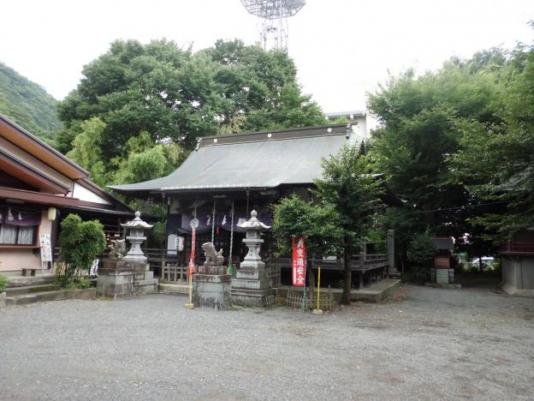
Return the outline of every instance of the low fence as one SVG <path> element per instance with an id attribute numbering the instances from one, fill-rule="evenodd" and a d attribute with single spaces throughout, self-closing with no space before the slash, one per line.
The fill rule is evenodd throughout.
<path id="1" fill-rule="evenodd" d="M 303 311 L 308 311 L 317 308 L 317 294 L 315 290 L 311 291 L 305 291 L 300 287 L 289 287 L 286 294 L 285 301 L 285 305 L 293 309 L 299 309 Z M 319 298 L 319 309 L 326 311 L 330 311 L 334 309 L 336 305 L 335 298 L 330 288 L 326 290 L 322 289 Z"/>

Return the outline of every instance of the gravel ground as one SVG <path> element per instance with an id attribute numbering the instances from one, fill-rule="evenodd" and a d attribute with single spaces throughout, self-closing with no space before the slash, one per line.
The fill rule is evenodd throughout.
<path id="1" fill-rule="evenodd" d="M 381 305 L 358 304 L 321 316 L 296 312 L 283 308 L 268 310 L 251 309 L 223 312 L 184 309 L 185 298 L 160 295 L 117 301 L 61 301 L 0 309 L 0 399 L 13 401 L 32 400 L 288 400 L 396 400 L 403 401 L 426 400 L 534 400 L 534 299 L 509 297 L 486 290 L 449 290 L 406 286 L 402 288 L 395 300 Z"/>

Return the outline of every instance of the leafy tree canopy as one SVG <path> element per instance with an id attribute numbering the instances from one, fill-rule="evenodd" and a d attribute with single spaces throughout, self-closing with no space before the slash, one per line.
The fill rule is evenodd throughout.
<path id="1" fill-rule="evenodd" d="M 66 128 L 58 137 L 58 147 L 65 152 L 80 146 L 75 139 L 78 135 L 85 135 L 87 127 L 83 122 L 97 117 L 104 125 L 97 144 L 107 179 L 116 182 L 139 180 L 139 176 L 123 172 L 113 177 L 110 171 L 120 166 L 127 167 L 130 173 L 141 170 L 137 166 L 149 163 L 154 169 L 151 178 L 165 170 L 161 163 L 169 152 L 169 144 L 190 151 L 200 136 L 240 131 L 302 126 L 319 124 L 325 121 L 319 107 L 302 93 L 296 81 L 296 69 L 293 62 L 284 52 L 263 50 L 255 46 L 246 46 L 240 41 L 218 41 L 214 47 L 194 53 L 189 49 L 181 49 L 173 42 L 161 40 L 144 45 L 136 41 L 115 41 L 109 51 L 85 67 L 83 71 L 84 77 L 76 89 L 60 104 L 59 113 Z M 138 137 L 142 132 L 148 134 L 156 150 L 144 149 L 148 154 L 131 156 L 127 144 L 130 139 Z M 79 151 L 71 154 L 77 162 Z"/>
<path id="2" fill-rule="evenodd" d="M 462 134 L 459 151 L 450 158 L 450 163 L 458 180 L 466 185 L 473 194 L 488 203 L 502 204 L 506 206 L 473 217 L 471 221 L 486 228 L 486 237 L 502 240 L 523 229 L 534 226 L 534 45 L 528 46 L 521 45 L 512 51 L 499 73 L 501 86 L 500 95 L 501 106 L 498 111 L 499 121 L 489 125 L 474 121 L 464 122 L 460 127 Z"/>

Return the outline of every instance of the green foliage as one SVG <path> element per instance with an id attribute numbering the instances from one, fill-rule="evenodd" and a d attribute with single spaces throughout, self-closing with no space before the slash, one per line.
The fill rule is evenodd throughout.
<path id="1" fill-rule="evenodd" d="M 498 155 L 490 150 L 493 137 L 501 138 L 506 126 L 507 88 L 517 78 L 508 72 L 516 57 L 498 49 L 491 49 L 478 53 L 468 60 L 450 59 L 440 70 L 417 77 L 411 71 L 391 80 L 376 93 L 370 96 L 369 107 L 378 116 L 382 126 L 373 133 L 373 142 L 369 154 L 377 172 L 385 173 L 388 185 L 397 196 L 406 201 L 405 210 L 388 213 L 385 224 L 396 229 L 396 235 L 402 239 L 399 243 L 404 255 L 410 234 L 430 229 L 436 234 L 460 237 L 470 232 L 478 248 L 485 237 L 476 226 L 484 215 L 495 210 L 481 205 L 497 200 L 483 195 L 484 190 L 494 190 L 497 179 L 501 174 L 499 160 L 506 160 L 504 153 L 513 156 L 501 142 L 498 146 L 502 153 Z M 486 234 L 491 234 L 489 220 L 484 218 Z M 504 216 L 496 210 L 494 217 L 502 223 Z M 528 98 L 523 95 L 522 102 Z"/>
<path id="2" fill-rule="evenodd" d="M 333 208 L 329 205 L 307 202 L 293 194 L 292 196 L 282 199 L 279 203 L 274 206 L 273 221 L 273 234 L 277 244 L 278 253 L 285 254 L 290 253 L 292 237 L 302 236 L 306 238 L 306 244 L 309 254 L 317 256 L 337 254 L 342 241 L 342 237 L 343 233 L 340 227 L 340 218 Z"/>
<path id="3" fill-rule="evenodd" d="M 88 221 L 83 221 L 78 215 L 70 214 L 61 222 L 61 231 L 59 236 L 60 256 L 61 261 L 65 264 L 64 274 L 62 278 L 62 282 L 65 286 L 70 285 L 77 269 L 85 270 L 89 269 L 94 259 L 105 250 L 106 242 L 102 224 L 96 220 Z"/>
<path id="4" fill-rule="evenodd" d="M 324 117 L 316 104 L 302 94 L 296 80 L 296 69 L 292 60 L 283 52 L 263 50 L 255 46 L 246 46 L 240 41 L 225 42 L 219 40 L 214 47 L 194 53 L 178 48 L 175 43 L 162 40 L 143 45 L 136 41 L 115 41 L 108 52 L 86 66 L 83 71 L 84 77 L 76 89 L 59 105 L 59 115 L 67 128 L 58 135 L 58 147 L 64 152 L 74 150 L 73 158 L 82 160 L 84 143 L 91 142 L 99 149 L 95 152 L 102 163 L 95 167 L 106 182 L 122 183 L 152 178 L 165 174 L 184 158 L 184 149 L 191 150 L 201 136 L 245 130 L 254 130 L 312 125 L 324 122 Z M 83 122 L 97 117 L 104 125 L 100 134 L 79 140 L 74 139 L 81 135 L 87 137 L 88 127 Z M 149 136 L 152 146 L 133 150 L 130 141 L 141 136 Z"/>
<path id="5" fill-rule="evenodd" d="M 418 281 L 425 281 L 428 277 L 435 253 L 435 249 L 430 236 L 428 233 L 423 233 L 415 236 L 408 246 L 408 261 L 410 264 L 410 269 L 414 278 Z"/>
<path id="6" fill-rule="evenodd" d="M 62 125 L 58 118 L 56 108 L 58 102 L 41 87 L 22 76 L 12 69 L 0 62 L 0 113 L 6 116 L 10 119 L 24 128 L 48 142 L 52 143 L 56 132 L 62 128 Z"/>
<path id="7" fill-rule="evenodd" d="M 358 146 L 345 146 L 338 154 L 324 160 L 322 164 L 323 170 L 323 178 L 315 181 L 317 188 L 316 194 L 323 204 L 333 209 L 339 217 L 339 225 L 343 237 L 344 285 L 342 297 L 342 303 L 349 304 L 351 295 L 352 277 L 351 259 L 353 252 L 353 245 L 355 238 L 359 243 L 368 229 L 372 225 L 374 215 L 381 206 L 380 196 L 382 192 L 382 184 L 380 178 L 372 174 L 368 158 L 360 153 Z"/>
<path id="8" fill-rule="evenodd" d="M 380 178 L 372 173 L 368 158 L 360 154 L 358 146 L 345 146 L 337 155 L 333 155 L 322 161 L 323 173 L 322 178 L 314 182 L 317 187 L 316 195 L 326 204 L 330 206 L 341 216 L 340 225 L 346 235 L 361 237 L 372 223 L 374 213 L 381 205 L 380 196 L 383 192 Z"/>
<path id="9" fill-rule="evenodd" d="M 410 243 L 408 249 L 408 260 L 412 267 L 419 268 L 429 268 L 432 266 L 433 258 L 435 254 L 435 248 L 432 241 L 431 236 L 427 233 L 423 233 L 421 234 L 417 234 Z"/>
<path id="10" fill-rule="evenodd" d="M 486 228 L 485 237 L 500 240 L 510 238 L 513 234 L 534 225 L 534 148 L 534 47 L 518 46 L 511 54 L 500 72 L 501 92 L 501 106 L 498 113 L 501 120 L 497 123 L 490 125 L 473 122 L 465 123 L 460 127 L 463 135 L 460 145 L 460 151 L 450 157 L 450 163 L 455 169 L 456 177 L 467 185 L 470 191 L 485 202 L 502 204 L 506 206 L 472 217 L 471 222 Z"/>
<path id="11" fill-rule="evenodd" d="M 7 277 L 4 276 L 0 274 L 0 294 L 4 292 L 8 282 Z"/>

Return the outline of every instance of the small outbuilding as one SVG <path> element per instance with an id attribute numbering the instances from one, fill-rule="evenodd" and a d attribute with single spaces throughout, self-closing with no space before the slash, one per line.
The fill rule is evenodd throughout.
<path id="1" fill-rule="evenodd" d="M 68 213 L 77 213 L 84 219 L 99 219 L 104 225 L 108 234 L 121 233 L 120 223 L 133 216 L 133 212 L 125 205 L 90 181 L 88 172 L 41 140 L 0 114 L 0 273 L 20 274 L 21 271 L 32 271 L 50 268 L 53 262 L 60 222 Z"/>

